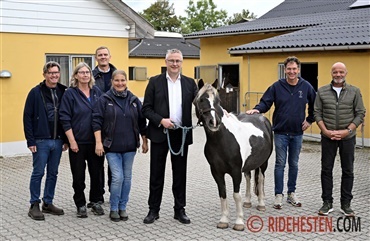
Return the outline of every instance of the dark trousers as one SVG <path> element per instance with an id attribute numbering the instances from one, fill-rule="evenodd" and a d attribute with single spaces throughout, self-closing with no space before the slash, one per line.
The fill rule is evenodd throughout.
<path id="1" fill-rule="evenodd" d="M 151 142 L 150 155 L 151 155 L 150 172 L 150 193 L 148 203 L 150 211 L 159 212 L 162 199 L 164 184 L 166 161 L 169 148 L 167 140 L 165 142 L 159 143 L 155 143 Z M 188 145 L 184 144 L 184 149 L 183 156 L 179 155 L 173 155 L 171 152 L 172 176 L 173 181 L 172 186 L 172 190 L 174 198 L 174 210 L 176 212 L 182 209 L 186 206 L 186 180 Z M 178 152 L 181 146 L 182 130 L 178 129 L 173 131 L 171 129 L 170 134 L 171 146 L 174 152 Z"/>
<path id="2" fill-rule="evenodd" d="M 73 181 L 74 194 L 73 198 L 76 205 L 78 207 L 84 206 L 86 204 L 86 200 L 84 192 L 85 186 L 85 180 L 86 160 L 90 177 L 90 191 L 89 198 L 90 202 L 94 202 L 103 201 L 103 194 L 101 190 L 102 185 L 100 175 L 101 177 L 101 170 L 103 169 L 104 161 L 104 157 L 100 157 L 95 154 L 95 144 L 78 144 L 79 150 L 77 154 L 69 149 L 69 156 L 72 175 Z"/>
<path id="3" fill-rule="evenodd" d="M 106 193 L 105 192 L 105 174 L 104 165 L 103 167 L 100 174 L 101 190 L 102 194 Z M 110 191 L 110 187 L 112 178 L 112 174 L 108 163 L 107 168 L 107 172 L 108 180 L 107 178 L 108 188 L 109 193 Z M 103 200 L 98 200 L 103 202 L 105 201 Z"/>
<path id="4" fill-rule="evenodd" d="M 322 200 L 325 201 L 333 202 L 332 191 L 333 193 L 333 171 L 334 163 L 338 148 L 339 148 L 339 152 L 342 172 L 341 183 L 341 196 L 340 200 L 341 204 L 345 204 L 350 203 L 353 197 L 352 192 L 354 177 L 353 168 L 354 170 L 354 154 L 356 141 L 356 137 L 346 140 L 334 141 L 326 137 L 322 137 L 321 142 L 321 173 L 322 195 Z"/>

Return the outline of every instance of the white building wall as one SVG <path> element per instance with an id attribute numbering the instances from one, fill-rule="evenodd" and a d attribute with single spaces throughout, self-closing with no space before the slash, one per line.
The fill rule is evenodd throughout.
<path id="1" fill-rule="evenodd" d="M 119 37 L 128 37 L 128 29 L 126 31 L 127 21 L 120 16 L 104 3 L 98 0 L 46 0 L 42 1 L 24 0 L 0 0 L 0 32 L 28 33 L 43 34 L 69 35 L 90 36 Z"/>

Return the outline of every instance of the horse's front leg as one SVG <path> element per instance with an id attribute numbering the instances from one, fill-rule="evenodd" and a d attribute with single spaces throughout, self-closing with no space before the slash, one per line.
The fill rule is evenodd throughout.
<path id="1" fill-rule="evenodd" d="M 237 215 L 234 227 L 232 228 L 235 230 L 239 231 L 243 231 L 244 229 L 244 219 L 243 221 L 244 215 L 242 205 L 242 200 L 241 195 L 238 191 L 238 193 L 234 193 L 233 195 L 236 207 L 236 215 Z"/>
<path id="2" fill-rule="evenodd" d="M 252 206 L 251 199 L 251 172 L 246 172 L 245 174 L 244 172 L 244 176 L 246 181 L 245 200 L 244 204 L 243 202 L 243 207 L 248 208 L 250 208 Z"/>
<path id="3" fill-rule="evenodd" d="M 240 192 L 240 186 L 242 179 L 242 174 L 240 170 L 238 171 L 236 171 L 231 174 L 233 182 L 234 190 L 233 197 L 235 202 L 236 208 L 236 220 L 233 229 L 239 231 L 243 231 L 244 229 L 244 223 L 243 216 L 244 218 L 243 207 L 242 209 L 243 205 L 242 200 Z"/>
<path id="4" fill-rule="evenodd" d="M 212 174 L 217 184 L 220 198 L 221 206 L 221 218 L 217 225 L 217 228 L 225 229 L 228 228 L 229 220 L 229 210 L 226 193 L 226 187 L 224 178 L 224 174 L 220 174 L 215 170 L 211 169 Z"/>
<path id="5" fill-rule="evenodd" d="M 229 220 L 229 210 L 227 198 L 222 198 L 222 197 L 220 198 L 221 204 L 221 218 L 218 224 L 217 223 L 217 228 L 224 229 L 228 228 Z"/>

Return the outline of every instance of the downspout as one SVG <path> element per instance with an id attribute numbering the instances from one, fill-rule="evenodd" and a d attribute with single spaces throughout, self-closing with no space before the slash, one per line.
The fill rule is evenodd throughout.
<path id="1" fill-rule="evenodd" d="M 248 80 L 248 86 L 247 93 L 249 92 L 250 94 L 250 80 L 251 82 L 250 77 L 250 56 L 249 54 L 247 59 L 248 67 L 248 76 L 247 74 L 248 78 L 247 76 Z M 250 98 L 248 98 L 248 106 L 250 109 Z"/>
<path id="2" fill-rule="evenodd" d="M 139 42 L 139 44 L 137 44 L 134 48 L 129 51 L 129 55 L 139 47 L 143 42 L 143 38 L 141 38 Z"/>

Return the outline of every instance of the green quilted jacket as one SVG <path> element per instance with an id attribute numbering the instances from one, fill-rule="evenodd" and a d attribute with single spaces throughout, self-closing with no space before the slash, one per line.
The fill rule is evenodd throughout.
<path id="1" fill-rule="evenodd" d="M 360 89 L 356 87 L 346 83 L 344 83 L 343 87 L 340 94 L 339 99 L 337 96 L 337 92 L 333 88 L 332 82 L 330 84 L 323 86 L 318 90 L 314 106 L 314 116 L 317 123 L 322 120 L 328 130 L 341 130 L 346 129 L 353 122 L 357 127 L 363 122 L 366 110 L 364 106 Z M 355 131 L 346 137 L 347 140 L 357 134 Z"/>

